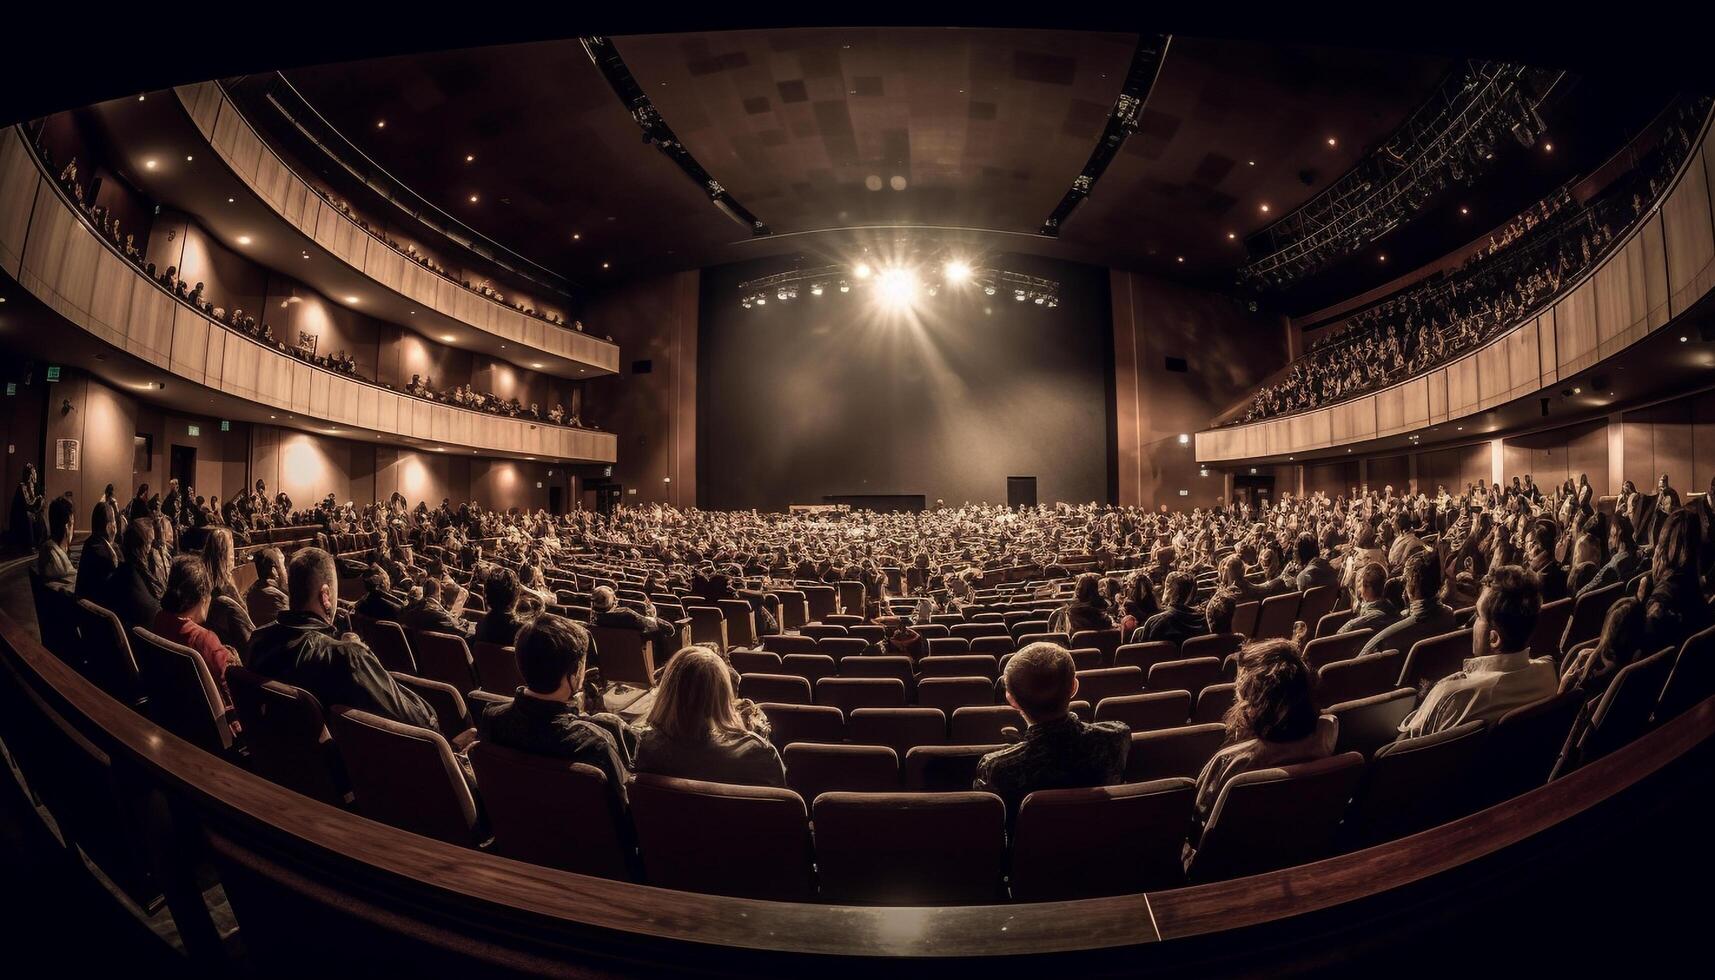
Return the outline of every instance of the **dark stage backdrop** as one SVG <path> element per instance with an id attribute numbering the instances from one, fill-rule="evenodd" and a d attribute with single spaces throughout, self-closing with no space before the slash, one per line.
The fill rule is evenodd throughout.
<path id="1" fill-rule="evenodd" d="M 994 265 L 1061 281 L 1060 305 L 1053 310 L 969 286 L 919 299 L 914 313 L 884 315 L 868 295 L 831 288 L 820 298 L 801 287 L 798 299 L 743 310 L 737 284 L 789 268 L 777 259 L 705 269 L 702 278 L 698 393 L 699 503 L 706 508 L 779 510 L 836 495 L 923 494 L 929 503 L 1006 502 L 1008 476 L 1035 476 L 1040 503 L 1106 501 L 1113 498 L 1112 325 L 1107 270 L 1027 256 L 1003 256 Z"/>

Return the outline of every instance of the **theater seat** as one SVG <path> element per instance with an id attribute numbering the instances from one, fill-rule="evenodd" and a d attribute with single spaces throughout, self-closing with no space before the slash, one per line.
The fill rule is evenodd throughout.
<path id="1" fill-rule="evenodd" d="M 629 795 L 645 883 L 663 888 L 778 901 L 810 901 L 814 896 L 811 841 L 804 802 L 797 793 L 784 788 L 740 786 L 641 774 L 630 785 Z"/>
<path id="2" fill-rule="evenodd" d="M 998 677 L 998 664 L 995 657 L 981 654 L 969 654 L 956 656 L 931 655 L 918 662 L 916 667 L 920 677 L 983 677 L 992 682 Z"/>
<path id="3" fill-rule="evenodd" d="M 956 707 L 949 719 L 949 741 L 953 744 L 981 744 L 1002 743 L 1008 740 L 1003 730 L 1013 728 L 1020 734 L 1027 726 L 1022 714 L 1009 704 L 987 704 L 989 705 Z"/>
<path id="4" fill-rule="evenodd" d="M 372 621 L 368 633 L 362 637 L 376 655 L 385 669 L 415 675 L 418 669 L 411 646 L 403 629 L 398 623 L 387 620 Z"/>
<path id="5" fill-rule="evenodd" d="M 1654 721 L 1659 724 L 1678 716 L 1711 696 L 1715 696 L 1715 626 L 1687 638 L 1681 647 L 1662 692 L 1655 712 Z"/>
<path id="6" fill-rule="evenodd" d="M 1198 695 L 1191 719 L 1191 724 L 1201 724 L 1224 721 L 1227 713 L 1236 700 L 1236 684 L 1231 682 L 1207 685 Z"/>
<path id="7" fill-rule="evenodd" d="M 1545 784 L 1556 765 L 1575 718 L 1584 706 L 1584 694 L 1578 691 L 1565 691 L 1533 704 L 1513 709 L 1496 721 L 1491 728 L 1481 765 L 1472 775 L 1480 807 L 1509 799 Z"/>
<path id="8" fill-rule="evenodd" d="M 1414 643 L 1406 657 L 1400 676 L 1395 686 L 1417 689 L 1429 686 L 1461 669 L 1465 660 L 1472 656 L 1472 630 L 1465 629 L 1419 640 Z"/>
<path id="9" fill-rule="evenodd" d="M 790 675 L 750 673 L 741 675 L 737 693 L 739 697 L 746 698 L 759 703 L 768 702 L 784 704 L 809 705 L 812 701 L 812 689 L 810 683 L 802 677 Z"/>
<path id="10" fill-rule="evenodd" d="M 1104 698 L 1095 705 L 1095 721 L 1118 721 L 1124 723 L 1134 732 L 1146 731 L 1173 727 L 1185 724 L 1192 710 L 1192 699 L 1188 691 L 1172 690 Z"/>
<path id="11" fill-rule="evenodd" d="M 825 677 L 837 676 L 839 671 L 838 666 L 833 657 L 819 653 L 813 654 L 788 654 L 780 658 L 781 662 L 777 673 L 802 677 L 810 683 L 813 689 L 816 682 Z"/>
<path id="12" fill-rule="evenodd" d="M 814 692 L 815 703 L 834 706 L 847 714 L 859 707 L 906 707 L 906 692 L 904 683 L 896 677 L 835 677 L 823 679 L 816 684 Z"/>
<path id="13" fill-rule="evenodd" d="M 1197 783 L 1185 777 L 1116 786 L 1033 791 L 1020 804 L 1013 833 L 1011 869 L 1012 897 L 1019 902 L 1057 901 L 1134 893 L 1175 886 L 1183 881 L 1181 852 L 1193 812 Z"/>
<path id="14" fill-rule="evenodd" d="M 227 682 L 243 729 L 253 771 L 274 783 L 330 805 L 345 806 L 349 799 L 349 786 L 322 707 L 309 691 L 266 678 L 235 663 L 227 668 Z"/>
<path id="15" fill-rule="evenodd" d="M 1397 689 L 1405 654 L 1396 650 L 1387 650 L 1329 664 L 1319 670 L 1316 697 L 1319 704 L 1325 707 L 1359 699 Z"/>
<path id="16" fill-rule="evenodd" d="M 1213 656 L 1159 663 L 1150 668 L 1144 687 L 1148 690 L 1163 691 L 1188 691 L 1193 698 L 1197 697 L 1204 687 L 1223 682 L 1222 662 Z"/>
<path id="17" fill-rule="evenodd" d="M 429 631 L 414 633 L 411 645 L 418 667 L 416 675 L 445 683 L 462 693 L 478 686 L 471 655 L 463 637 Z"/>
<path id="18" fill-rule="evenodd" d="M 729 653 L 729 661 L 741 675 L 753 673 L 774 674 L 785 674 L 782 669 L 783 659 L 779 654 L 768 651 L 736 649 Z"/>
<path id="19" fill-rule="evenodd" d="M 812 809 L 816 857 L 823 899 L 830 902 L 875 905 L 983 904 L 1002 900 L 1006 810 L 1000 798 L 989 793 L 900 793 L 826 793 L 817 798 Z"/>
<path id="20" fill-rule="evenodd" d="M 909 707 L 905 708 L 857 708 L 850 712 L 847 719 L 848 740 L 855 744 L 888 746 L 902 757 L 914 746 L 944 744 L 947 740 L 947 722 L 945 712 L 933 707 Z"/>
<path id="21" fill-rule="evenodd" d="M 1368 759 L 1379 748 L 1395 741 L 1399 736 L 1399 726 L 1417 704 L 1417 691 L 1412 688 L 1400 688 L 1396 690 L 1328 707 L 1324 712 L 1338 719 L 1337 752 L 1354 751 Z"/>
<path id="22" fill-rule="evenodd" d="M 521 752 L 486 742 L 477 742 L 468 753 L 481 790 L 483 806 L 494 835 L 491 850 L 503 856 L 535 864 L 616 880 L 631 880 L 630 844 L 622 822 L 619 795 L 602 771 L 589 765 Z"/>
<path id="23" fill-rule="evenodd" d="M 82 645 L 84 663 L 91 679 L 106 692 L 121 702 L 140 707 L 145 697 L 137 663 L 124 625 L 111 611 L 86 599 L 78 599 L 74 608 L 75 626 Z"/>
<path id="24" fill-rule="evenodd" d="M 509 695 L 525 685 L 518 663 L 515 648 L 479 640 L 471 643 L 471 654 L 480 689 L 490 692 Z"/>
<path id="25" fill-rule="evenodd" d="M 1590 722 L 1576 746 L 1570 746 L 1569 763 L 1588 764 L 1624 746 L 1643 733 L 1672 668 L 1676 649 L 1669 647 L 1627 665 L 1614 678 L 1600 700 L 1590 711 Z"/>
<path id="26" fill-rule="evenodd" d="M 1165 659 L 1190 659 L 1211 656 L 1223 659 L 1237 652 L 1245 642 L 1245 636 L 1237 632 L 1222 634 L 1209 634 L 1187 638 L 1180 646 L 1179 657 Z"/>
<path id="27" fill-rule="evenodd" d="M 770 740 L 780 749 L 795 742 L 840 743 L 846 739 L 844 714 L 838 708 L 820 705 L 771 703 L 758 704 L 771 725 Z"/>
<path id="28" fill-rule="evenodd" d="M 1284 767 L 1249 771 L 1234 777 L 1222 788 L 1196 848 L 1186 865 L 1187 881 L 1196 884 L 1249 875 L 1314 861 L 1332 852 L 1339 823 L 1364 771 L 1364 759 L 1356 753 L 1345 753 L 1325 759 Z"/>
<path id="29" fill-rule="evenodd" d="M 995 699 L 995 684 L 985 677 L 927 677 L 918 683 L 917 692 L 918 704 L 924 707 L 937 708 L 949 715 L 961 707 L 973 707 L 993 704 Z"/>
<path id="30" fill-rule="evenodd" d="M 333 707 L 331 729 L 352 788 L 358 812 L 371 819 L 450 843 L 473 847 L 482 842 L 476 804 L 448 742 L 440 733 L 347 707 Z"/>
<path id="31" fill-rule="evenodd" d="M 1342 848 L 1357 849 L 1418 832 L 1464 815 L 1469 809 L 1471 775 L 1479 769 L 1487 734 L 1487 723 L 1477 720 L 1420 737 L 1400 739 L 1378 747 L 1356 792 L 1341 831 Z"/>
<path id="32" fill-rule="evenodd" d="M 837 791 L 864 792 L 895 792 L 900 786 L 900 758 L 892 747 L 874 744 L 839 745 L 807 743 L 795 743 L 787 746 L 782 753 L 786 768 L 787 787 L 800 795 L 803 800 L 813 802 L 821 793 Z"/>
<path id="33" fill-rule="evenodd" d="M 141 627 L 134 627 L 131 633 L 150 718 L 173 734 L 207 751 L 221 756 L 234 749 L 229 710 L 214 679 L 201 657 L 188 647 L 165 639 Z"/>
<path id="34" fill-rule="evenodd" d="M 992 752 L 1007 748 L 1004 744 L 977 744 L 919 745 L 906 752 L 904 763 L 905 790 L 913 792 L 959 792 L 971 790 L 978 765 L 982 757 Z"/>
<path id="35" fill-rule="evenodd" d="M 1097 706 L 1106 698 L 1141 693 L 1144 687 L 1144 672 L 1135 666 L 1076 671 L 1078 688 L 1075 696 Z"/>
<path id="36" fill-rule="evenodd" d="M 1303 654 L 1306 663 L 1314 672 L 1329 664 L 1351 659 L 1359 655 L 1363 647 L 1374 634 L 1374 630 L 1365 629 L 1314 638 L 1305 644 Z"/>
<path id="37" fill-rule="evenodd" d="M 1140 782 L 1176 776 L 1196 778 L 1226 739 L 1225 725 L 1218 723 L 1208 723 L 1132 734 L 1127 759 L 1125 775 L 1126 782 Z"/>
<path id="38" fill-rule="evenodd" d="M 1156 664 L 1184 658 L 1179 645 L 1169 641 L 1150 641 L 1141 643 L 1129 643 L 1116 648 L 1113 664 L 1114 667 L 1136 666 L 1147 674 L 1148 670 Z"/>

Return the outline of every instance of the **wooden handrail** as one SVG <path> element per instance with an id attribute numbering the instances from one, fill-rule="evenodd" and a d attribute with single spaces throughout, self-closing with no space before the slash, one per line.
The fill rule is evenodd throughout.
<path id="1" fill-rule="evenodd" d="M 1211 934 L 1290 918 L 1396 889 L 1512 846 L 1623 792 L 1715 734 L 1715 697 L 1589 767 L 1515 799 L 1410 837 L 1299 867 L 1224 882 L 1127 896 L 1052 903 L 926 908 L 881 908 L 782 903 L 679 892 L 538 867 L 416 836 L 292 793 L 175 737 L 113 699 L 48 652 L 16 622 L 0 615 L 0 638 L 13 668 L 87 723 L 90 736 L 226 826 L 250 824 L 322 861 L 343 862 L 463 901 L 580 928 L 748 950 L 835 956 L 960 957 L 1058 953 L 1139 945 Z"/>

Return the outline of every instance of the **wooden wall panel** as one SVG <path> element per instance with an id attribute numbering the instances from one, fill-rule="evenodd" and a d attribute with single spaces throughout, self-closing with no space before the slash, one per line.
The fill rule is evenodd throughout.
<path id="1" fill-rule="evenodd" d="M 1479 398 L 1478 403 L 1481 408 L 1493 407 L 1508 401 L 1512 388 L 1508 350 L 1504 342 L 1489 344 L 1478 351 L 1476 357 Z"/>
<path id="2" fill-rule="evenodd" d="M 27 233 L 34 211 L 41 175 L 24 142 L 13 134 L 7 134 L 0 142 L 0 266 L 15 277 L 18 275 Z"/>
<path id="3" fill-rule="evenodd" d="M 1710 286 L 1711 263 L 1715 261 L 1715 229 L 1712 224 L 1707 170 L 1702 165 L 1687 168 L 1677 187 L 1668 196 L 1661 209 L 1667 256 L 1667 273 L 1671 313 L 1676 316 L 1689 308 Z"/>
<path id="4" fill-rule="evenodd" d="M 1595 287 L 1593 279 L 1588 279 L 1555 306 L 1555 315 L 1558 367 L 1561 378 L 1595 364 L 1597 357 L 1598 340 L 1597 335 Z"/>

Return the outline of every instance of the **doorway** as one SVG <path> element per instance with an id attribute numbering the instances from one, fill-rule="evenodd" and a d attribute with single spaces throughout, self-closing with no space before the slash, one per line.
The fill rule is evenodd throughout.
<path id="1" fill-rule="evenodd" d="M 548 508 L 551 515 L 557 516 L 564 514 L 564 488 L 558 484 L 548 488 Z"/>
<path id="2" fill-rule="evenodd" d="M 1021 507 L 1035 507 L 1037 503 L 1037 493 L 1036 476 L 1012 477 L 1008 476 L 1007 481 L 1007 499 L 1009 508 L 1014 509 Z"/>
<path id="3" fill-rule="evenodd" d="M 1271 475 L 1234 475 L 1233 480 L 1233 505 L 1248 503 L 1255 509 L 1264 501 L 1274 504 L 1275 500 L 1273 494 L 1275 478 Z"/>
<path id="4" fill-rule="evenodd" d="M 171 445 L 169 476 L 178 480 L 181 490 L 193 488 L 195 481 L 197 448 L 189 446 Z"/>

